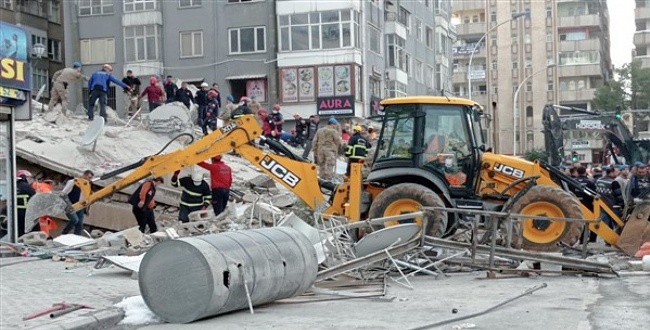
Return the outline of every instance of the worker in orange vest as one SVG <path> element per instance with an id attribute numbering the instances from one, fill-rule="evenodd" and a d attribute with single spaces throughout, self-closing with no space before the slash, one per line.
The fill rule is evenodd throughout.
<path id="1" fill-rule="evenodd" d="M 46 233 L 48 237 L 51 237 L 50 231 L 57 228 L 56 222 L 53 221 L 50 217 L 46 215 L 39 218 L 38 220 L 39 224 L 37 229 L 41 231 Z M 32 184 L 32 188 L 38 193 L 51 193 L 53 188 L 53 181 L 48 179 L 42 180 L 35 180 Z"/>

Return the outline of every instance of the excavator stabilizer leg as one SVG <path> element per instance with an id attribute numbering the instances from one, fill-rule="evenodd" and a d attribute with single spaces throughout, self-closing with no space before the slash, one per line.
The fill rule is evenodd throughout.
<path id="1" fill-rule="evenodd" d="M 638 204 L 637 204 L 625 225 L 619 238 L 616 245 L 624 252 L 632 257 L 637 252 L 643 243 L 650 242 L 650 201 L 644 201 Z"/>

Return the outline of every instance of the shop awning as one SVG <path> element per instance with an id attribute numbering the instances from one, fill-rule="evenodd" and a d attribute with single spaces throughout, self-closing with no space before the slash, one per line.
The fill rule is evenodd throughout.
<path id="1" fill-rule="evenodd" d="M 205 78 L 180 78 L 180 80 L 189 84 L 194 84 L 201 83 L 205 81 Z"/>
<path id="2" fill-rule="evenodd" d="M 230 76 L 226 77 L 226 80 L 241 80 L 260 79 L 265 78 L 268 76 L 265 74 L 247 74 L 249 75 L 244 75 Z"/>

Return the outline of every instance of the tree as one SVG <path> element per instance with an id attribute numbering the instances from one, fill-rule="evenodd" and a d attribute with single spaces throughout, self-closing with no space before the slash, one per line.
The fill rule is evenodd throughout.
<path id="1" fill-rule="evenodd" d="M 525 159 L 532 162 L 537 161 L 549 162 L 548 161 L 548 155 L 545 149 L 532 149 L 525 152 L 524 159 Z"/>

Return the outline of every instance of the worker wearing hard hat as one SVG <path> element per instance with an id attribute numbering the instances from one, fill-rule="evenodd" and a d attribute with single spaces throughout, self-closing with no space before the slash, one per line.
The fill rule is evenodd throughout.
<path id="1" fill-rule="evenodd" d="M 88 78 L 81 73 L 82 65 L 80 62 L 74 62 L 72 68 L 64 68 L 55 72 L 52 79 L 52 87 L 50 93 L 50 101 L 48 105 L 48 111 L 52 111 L 55 105 L 60 102 L 62 107 L 61 111 L 64 115 L 68 109 L 68 98 L 67 89 L 68 85 L 76 81 L 83 80 L 88 80 Z"/>
<path id="2" fill-rule="evenodd" d="M 192 174 L 179 179 L 178 176 L 181 170 L 175 171 L 171 179 L 171 183 L 173 187 L 180 187 L 182 190 L 181 198 L 179 208 L 179 221 L 186 223 L 189 222 L 189 214 L 196 211 L 205 210 L 212 204 L 212 195 L 209 184 L 203 180 L 203 174 L 195 169 Z"/>
<path id="3" fill-rule="evenodd" d="M 348 163 L 346 171 L 346 175 L 350 175 L 351 163 L 359 163 L 363 161 L 366 157 L 371 146 L 367 140 L 363 138 L 361 134 L 362 129 L 360 125 L 353 126 L 353 135 L 351 136 L 346 149 L 345 156 L 348 157 Z"/>
<path id="4" fill-rule="evenodd" d="M 32 179 L 32 174 L 26 170 L 18 170 L 16 174 L 16 191 L 17 219 L 17 236 L 19 237 L 25 234 L 25 215 L 27 207 L 28 202 L 36 193 L 34 189 L 33 189 L 28 181 Z M 31 221 L 37 219 L 29 219 Z"/>
<path id="5" fill-rule="evenodd" d="M 88 119 L 92 121 L 94 118 L 94 106 L 96 101 L 99 100 L 100 110 L 100 114 L 106 122 L 107 118 L 106 109 L 107 99 L 110 83 L 112 82 L 127 91 L 131 91 L 131 87 L 130 87 L 112 75 L 113 67 L 109 64 L 104 64 L 102 70 L 97 71 L 92 74 L 89 81 L 88 88 L 90 92 L 88 115 Z"/>

